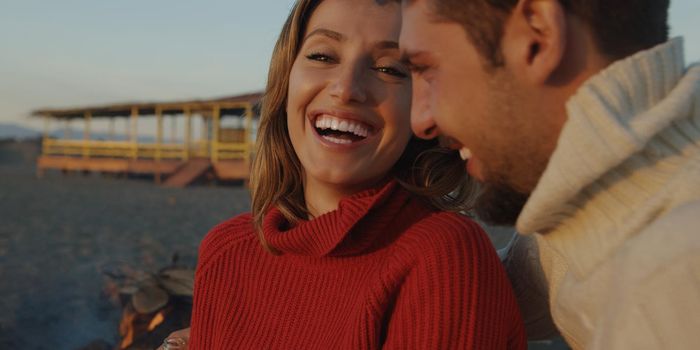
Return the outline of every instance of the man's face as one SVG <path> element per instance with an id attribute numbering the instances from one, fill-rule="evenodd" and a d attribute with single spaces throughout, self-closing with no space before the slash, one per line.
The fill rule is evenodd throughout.
<path id="1" fill-rule="evenodd" d="M 459 148 L 463 158 L 467 159 L 467 172 L 485 185 L 476 210 L 484 220 L 499 224 L 513 224 L 527 197 L 534 187 L 546 165 L 551 151 L 542 146 L 544 138 L 551 139 L 551 130 L 540 123 L 536 103 L 529 94 L 527 85 L 509 68 L 508 63 L 498 68 L 490 66 L 472 43 L 460 24 L 438 19 L 428 0 L 418 0 L 410 4 L 404 4 L 400 46 L 406 55 L 413 69 L 413 96 L 411 120 L 413 130 L 419 137 L 430 138 L 441 135 L 453 140 L 452 148 Z"/>

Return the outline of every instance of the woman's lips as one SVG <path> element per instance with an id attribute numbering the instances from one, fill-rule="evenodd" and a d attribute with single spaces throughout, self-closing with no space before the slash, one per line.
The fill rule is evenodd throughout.
<path id="1" fill-rule="evenodd" d="M 353 120 L 338 118 L 330 115 L 322 114 L 315 119 L 315 127 L 320 130 L 331 130 L 351 134 L 365 139 L 370 133 L 371 127 L 363 123 Z"/>
<path id="2" fill-rule="evenodd" d="M 370 123 L 364 121 L 359 115 L 349 112 L 337 110 L 325 110 L 316 110 L 309 114 L 309 123 L 313 128 L 316 135 L 327 145 L 344 146 L 365 144 L 365 141 L 378 133 L 378 128 Z"/>

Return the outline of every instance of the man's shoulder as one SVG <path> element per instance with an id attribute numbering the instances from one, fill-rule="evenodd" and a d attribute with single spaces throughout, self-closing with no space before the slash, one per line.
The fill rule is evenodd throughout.
<path id="1" fill-rule="evenodd" d="M 698 233 L 700 230 L 700 197 L 683 203 L 660 214 L 652 221 L 639 233 L 638 238 L 642 241 L 658 242 L 665 241 L 664 245 L 681 246 L 685 246 L 691 243 L 700 244 L 700 236 Z"/>
<path id="2" fill-rule="evenodd" d="M 700 284 L 696 283 L 700 272 L 700 199 L 676 207 L 660 216 L 626 244 L 617 258 L 612 285 L 609 286 L 608 304 L 595 339 L 595 348 L 670 348 L 677 349 L 696 348 L 700 341 L 696 334 L 700 323 L 700 319 L 694 316 L 700 312 Z"/>
<path id="3" fill-rule="evenodd" d="M 675 265 L 682 264 L 683 260 L 692 258 L 700 253 L 700 198 L 679 205 L 661 214 L 652 221 L 633 238 L 628 241 L 620 252 L 619 261 L 625 271 L 635 271 L 639 273 L 632 273 L 630 277 L 636 275 L 641 279 L 648 279 L 652 274 L 660 273 Z"/>

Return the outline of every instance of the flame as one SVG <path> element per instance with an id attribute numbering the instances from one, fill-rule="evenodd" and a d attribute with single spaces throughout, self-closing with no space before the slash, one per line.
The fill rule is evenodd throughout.
<path id="1" fill-rule="evenodd" d="M 140 321 L 146 315 L 141 315 L 130 307 L 124 308 L 122 318 L 119 327 L 119 332 L 122 337 L 119 347 L 119 349 L 126 349 L 133 345 L 136 338 L 140 337 L 140 333 L 144 331 L 143 326 L 146 324 Z M 151 319 L 146 330 L 149 332 L 153 331 L 157 327 L 165 321 L 165 310 L 161 310 Z"/>
<path id="2" fill-rule="evenodd" d="M 150 322 L 147 328 L 149 332 L 152 331 L 165 320 L 164 319 L 163 311 L 159 311 L 153 318 Z"/>
<path id="3" fill-rule="evenodd" d="M 119 329 L 122 336 L 122 340 L 120 344 L 120 349 L 125 349 L 131 345 L 133 341 L 134 333 L 133 325 L 133 321 L 136 316 L 136 312 L 130 312 L 125 308 L 123 315 L 120 325 Z"/>

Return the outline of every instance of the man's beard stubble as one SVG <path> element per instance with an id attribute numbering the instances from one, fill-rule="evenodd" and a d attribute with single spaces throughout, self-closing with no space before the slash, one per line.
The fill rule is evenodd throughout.
<path id="1" fill-rule="evenodd" d="M 485 178 L 489 179 L 479 183 L 480 190 L 474 204 L 474 212 L 480 220 L 490 225 L 499 226 L 514 226 L 529 196 L 514 189 L 506 175 L 516 173 L 513 167 L 515 162 L 507 157 L 499 162 L 493 162 L 491 170 L 499 171 L 487 171 Z M 499 70 L 490 82 L 492 85 L 490 90 L 493 94 L 490 105 L 490 115 L 500 116 L 501 126 L 500 131 L 505 134 L 516 135 L 520 132 L 520 126 L 508 121 L 515 113 L 515 99 L 517 90 L 513 85 L 515 80 L 507 70 Z M 516 148 L 506 148 L 508 154 L 517 155 L 522 149 L 522 144 L 518 143 Z M 520 162 L 531 157 L 517 157 Z M 499 158 L 497 154 L 491 156 L 492 160 Z"/>
<path id="2" fill-rule="evenodd" d="M 479 219 L 490 225 L 501 226 L 514 226 L 520 213 L 528 199 L 529 195 L 518 192 L 506 185 L 500 184 L 488 183 L 486 184 L 481 184 L 481 189 L 475 203 L 474 210 Z"/>

